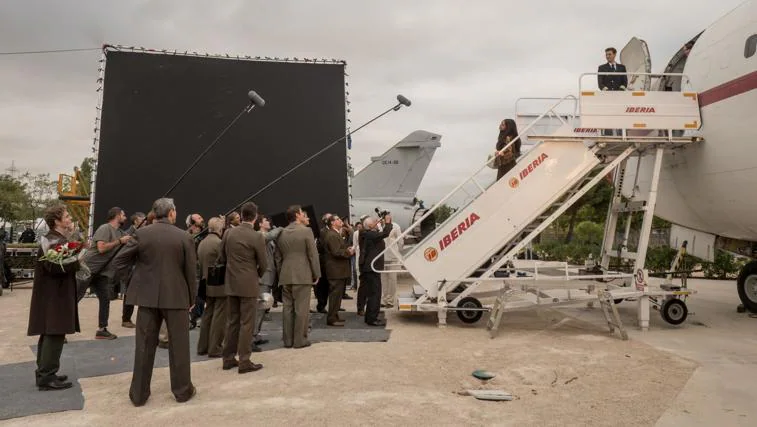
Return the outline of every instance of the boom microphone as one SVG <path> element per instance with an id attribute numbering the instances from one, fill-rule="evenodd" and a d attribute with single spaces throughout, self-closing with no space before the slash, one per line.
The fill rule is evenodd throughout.
<path id="1" fill-rule="evenodd" d="M 254 90 L 250 90 L 248 93 L 248 97 L 250 100 L 252 104 L 259 108 L 264 106 L 265 104 L 265 100 L 257 94 Z"/>
<path id="2" fill-rule="evenodd" d="M 266 185 L 251 195 L 224 214 L 225 217 L 229 215 L 244 204 L 260 194 L 302 166 L 343 140 L 392 111 L 397 111 L 404 105 L 409 107 L 411 103 L 410 100 L 402 95 L 397 95 L 398 104 L 392 107 L 370 120 L 354 130 L 339 138 L 295 166 Z M 207 233 L 208 229 L 207 226 L 205 229 L 195 235 L 195 239 Z"/>

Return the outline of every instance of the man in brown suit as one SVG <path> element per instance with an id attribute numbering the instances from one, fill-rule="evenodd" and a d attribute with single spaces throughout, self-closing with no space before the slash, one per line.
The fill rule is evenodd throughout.
<path id="1" fill-rule="evenodd" d="M 325 268 L 329 283 L 328 309 L 327 324 L 330 326 L 344 326 L 344 321 L 340 320 L 338 314 L 346 287 L 351 278 L 351 267 L 350 260 L 354 252 L 353 248 L 348 246 L 346 241 L 342 236 L 343 221 L 336 215 L 332 215 L 328 220 L 328 227 L 322 237 L 324 241 L 325 253 Z"/>
<path id="2" fill-rule="evenodd" d="M 309 321 L 310 295 L 311 286 L 318 282 L 321 274 L 318 255 L 313 233 L 309 226 L 309 219 L 306 213 L 297 205 L 287 208 L 286 215 L 289 224 L 282 232 L 277 241 L 276 253 L 277 265 L 281 266 L 279 277 L 279 283 L 283 288 L 283 336 L 284 346 L 288 348 L 302 348 L 312 345 L 307 339 L 307 329 Z"/>
<path id="3" fill-rule="evenodd" d="M 196 255 L 193 241 L 187 233 L 174 226 L 177 214 L 173 199 L 161 198 L 154 202 L 155 223 L 137 230 L 133 239 L 114 259 L 115 269 L 124 272 L 134 265 L 126 298 L 128 303 L 139 307 L 137 316 L 135 357 L 132 380 L 129 396 L 135 406 L 144 406 L 150 395 L 150 386 L 160 326 L 164 320 L 169 334 L 169 361 L 171 388 L 177 402 L 186 402 L 197 392 L 191 381 L 188 312 L 195 298 L 196 282 Z"/>
<path id="4" fill-rule="evenodd" d="M 219 217 L 212 217 L 208 223 L 209 234 L 198 245 L 198 260 L 200 264 L 202 278 L 200 279 L 205 282 L 206 294 L 205 300 L 206 304 L 201 323 L 201 329 L 197 347 L 197 355 L 206 355 L 210 358 L 217 358 L 222 356 L 222 345 L 225 334 L 226 324 L 226 300 L 225 287 L 221 285 L 207 286 L 208 268 L 214 265 L 220 254 L 221 242 L 221 236 L 223 232 L 224 220 Z"/>
<path id="5" fill-rule="evenodd" d="M 259 370 L 264 366 L 251 362 L 252 343 L 257 304 L 257 300 L 260 294 L 259 281 L 266 269 L 267 262 L 264 236 L 255 230 L 253 225 L 258 213 L 258 208 L 254 203 L 248 202 L 241 208 L 242 224 L 226 232 L 223 237 L 218 262 L 226 265 L 225 288 L 228 309 L 226 340 L 223 349 L 223 369 L 227 370 L 237 367 L 240 374 Z M 240 360 L 234 359 L 237 354 Z"/>

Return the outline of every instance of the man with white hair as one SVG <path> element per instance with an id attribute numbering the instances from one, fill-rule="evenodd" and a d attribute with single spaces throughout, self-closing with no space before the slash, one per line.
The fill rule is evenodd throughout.
<path id="1" fill-rule="evenodd" d="M 159 331 L 161 322 L 165 321 L 169 336 L 169 364 L 171 388 L 176 400 L 180 402 L 188 401 L 197 393 L 191 381 L 188 311 L 194 301 L 196 289 L 196 254 L 192 238 L 185 232 L 174 226 L 177 214 L 173 199 L 161 198 L 154 202 L 155 223 L 137 230 L 133 238 L 115 258 L 113 264 L 118 271 L 126 272 L 133 264 L 134 270 L 126 298 L 128 303 L 138 307 L 133 374 L 129 396 L 135 406 L 143 406 L 151 395 L 150 386 Z"/>
<path id="2" fill-rule="evenodd" d="M 392 218 L 391 214 L 386 214 L 383 220 L 384 226 L 383 231 L 379 231 L 378 226 L 379 221 L 371 216 L 364 221 L 364 226 L 359 235 L 359 239 L 361 251 L 360 260 L 360 278 L 361 286 L 365 288 L 363 293 L 366 301 L 365 323 L 372 326 L 385 326 L 385 321 L 378 319 L 380 309 L 381 289 L 381 276 L 373 270 L 373 266 L 378 270 L 384 270 L 384 257 L 382 253 L 385 248 L 385 240 L 393 230 Z"/>

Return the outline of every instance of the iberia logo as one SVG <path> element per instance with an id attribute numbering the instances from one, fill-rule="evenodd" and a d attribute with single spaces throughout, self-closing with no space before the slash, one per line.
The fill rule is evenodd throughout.
<path id="1" fill-rule="evenodd" d="M 424 256 L 427 261 L 431 262 L 435 261 L 438 257 L 438 252 L 435 248 L 431 247 L 428 247 L 424 252 Z"/>
<path id="2" fill-rule="evenodd" d="M 462 221 L 439 241 L 440 250 L 445 250 L 449 246 L 461 236 L 468 230 L 475 225 L 476 222 L 481 219 L 476 213 L 472 213 Z"/>
<path id="3" fill-rule="evenodd" d="M 514 189 L 518 187 L 519 183 L 519 181 L 516 177 L 512 177 L 509 181 L 509 183 L 510 187 Z"/>

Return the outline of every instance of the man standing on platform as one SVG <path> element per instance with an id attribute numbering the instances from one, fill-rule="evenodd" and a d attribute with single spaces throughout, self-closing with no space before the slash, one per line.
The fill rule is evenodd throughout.
<path id="1" fill-rule="evenodd" d="M 136 326 L 135 355 L 133 374 L 129 396 L 135 406 L 144 406 L 150 395 L 150 386 L 160 325 L 165 320 L 169 336 L 169 364 L 171 388 L 177 402 L 185 402 L 192 398 L 196 391 L 191 381 L 188 313 L 195 298 L 197 260 L 194 244 L 190 235 L 174 226 L 177 214 L 173 199 L 161 198 L 154 202 L 155 223 L 137 230 L 133 240 L 116 256 L 114 263 L 117 270 L 125 272 L 134 264 L 134 270 L 126 298 L 128 303 L 139 307 Z"/>
<path id="2" fill-rule="evenodd" d="M 276 249 L 277 265 L 281 266 L 279 278 L 279 283 L 283 288 L 283 336 L 284 346 L 288 348 L 303 348 L 312 345 L 307 339 L 307 330 L 309 322 L 310 292 L 312 285 L 317 283 L 321 275 L 320 265 L 318 253 L 307 213 L 303 211 L 299 205 L 289 206 L 286 212 L 286 217 L 290 224 L 281 232 Z"/>
<path id="3" fill-rule="evenodd" d="M 227 327 L 225 341 L 223 348 L 223 369 L 228 370 L 238 366 L 238 372 L 242 374 L 259 370 L 264 366 L 252 362 L 250 358 L 252 350 L 254 326 L 260 289 L 259 282 L 266 269 L 267 264 L 265 242 L 265 237 L 253 228 L 258 214 L 258 209 L 256 203 L 248 202 L 241 208 L 242 224 L 225 232 L 222 239 L 218 263 L 226 264 L 225 291 L 227 298 Z M 239 359 L 234 358 L 238 355 Z"/>
<path id="4" fill-rule="evenodd" d="M 328 220 L 328 228 L 323 231 L 321 237 L 323 241 L 325 256 L 325 268 L 329 283 L 328 310 L 327 325 L 332 326 L 344 326 L 344 321 L 339 318 L 339 311 L 344 293 L 351 276 L 350 265 L 350 260 L 354 253 L 353 248 L 348 246 L 346 241 L 342 236 L 343 221 L 336 215 L 332 215 Z"/>

